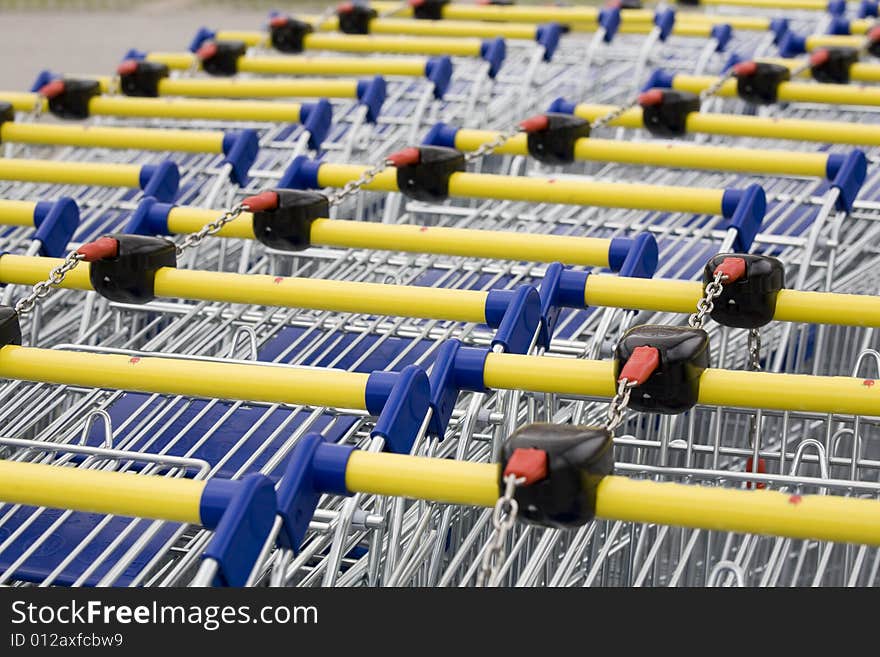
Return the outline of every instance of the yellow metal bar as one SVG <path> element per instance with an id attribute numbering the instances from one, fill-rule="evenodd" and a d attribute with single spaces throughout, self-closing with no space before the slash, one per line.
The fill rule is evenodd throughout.
<path id="1" fill-rule="evenodd" d="M 483 322 L 486 293 L 477 291 L 361 283 L 162 268 L 156 273 L 155 288 L 157 295 L 166 297 L 373 314 L 382 314 L 473 322 Z M 607 266 L 609 241 L 601 239 L 441 228 L 422 231 L 420 227 L 320 219 L 313 224 L 312 243 L 357 248 L 376 248 L 428 253 L 482 257 L 553 262 L 567 254 L 587 265 Z M 639 279 L 593 274 L 586 280 L 584 305 L 670 312 L 691 313 L 702 295 L 702 285 L 698 282 L 657 279 Z M 781 290 L 773 320 L 871 327 L 880 327 L 880 298 L 876 296 Z M 6 254 L 0 260 L 0 284 L 32 285 L 46 278 L 51 269 L 61 264 L 61 259 Z M 61 288 L 92 290 L 86 266 L 70 271 Z M 33 205 L 26 202 L 0 202 L 0 220 L 6 203 L 23 220 Z M 200 226 L 212 219 L 208 210 Z M 313 235 L 317 224 L 318 236 Z"/>
<path id="2" fill-rule="evenodd" d="M 238 61 L 240 71 L 258 74 L 281 75 L 378 75 L 417 77 L 424 76 L 427 59 L 418 57 L 396 58 L 365 57 L 359 58 L 325 57 L 291 56 L 261 57 L 243 57 Z"/>
<path id="3" fill-rule="evenodd" d="M 19 143 L 101 148 L 132 149 L 204 153 L 222 153 L 224 133 L 215 131 L 124 128 L 112 127 L 23 123 L 8 122 L 0 125 L 0 141 Z"/>
<path id="4" fill-rule="evenodd" d="M 459 56 L 472 57 L 481 56 L 481 41 L 475 38 L 435 37 L 423 36 L 417 39 L 405 37 L 314 33 L 306 36 L 303 43 L 308 50 L 330 50 L 340 52 L 363 53 L 386 53 Z"/>
<path id="5" fill-rule="evenodd" d="M 48 111 L 48 100 L 35 93 L 7 91 L 0 91 L 0 101 L 10 103 L 15 111 L 20 112 L 29 112 L 35 109 L 38 103 L 43 111 Z"/>
<path id="6" fill-rule="evenodd" d="M 158 90 L 161 96 L 181 96 L 211 98 L 271 98 L 294 97 L 343 98 L 349 99 L 357 98 L 357 80 L 291 79 L 263 79 L 215 78 L 207 79 L 167 78 L 159 82 Z"/>
<path id="7" fill-rule="evenodd" d="M 737 532 L 880 546 L 880 505 L 876 500 L 820 495 L 795 495 L 765 490 L 755 491 L 660 482 L 610 475 L 599 481 L 596 497 L 596 516 L 605 519 L 688 527 L 713 531 Z M 346 468 L 346 487 L 353 492 L 420 499 L 446 503 L 493 507 L 499 496 L 499 465 L 369 452 L 356 450 L 350 455 Z"/>
<path id="8" fill-rule="evenodd" d="M 455 173 L 450 176 L 449 189 L 450 196 L 459 197 L 580 205 L 708 214 L 720 214 L 723 190 L 616 183 L 604 183 L 566 179 L 512 177 L 486 174 Z M 352 165 L 324 164 L 318 170 L 318 183 L 320 187 L 341 187 L 350 180 L 356 179 L 367 167 Z M 377 176 L 375 180 L 362 188 L 371 190 L 397 191 L 396 170 L 388 169 Z"/>
<path id="9" fill-rule="evenodd" d="M 587 278 L 585 289 L 585 306 L 620 307 L 661 312 L 692 313 L 702 295 L 702 284 L 698 282 L 657 279 L 639 279 L 602 275 L 592 275 Z M 778 294 L 774 320 L 822 324 L 873 327 L 880 327 L 880 297 L 874 296 L 803 291 L 784 289 Z"/>
<path id="10" fill-rule="evenodd" d="M 325 219 L 317 219 L 311 224 L 310 239 L 313 245 L 375 249 L 460 256 L 505 259 L 535 262 L 562 262 L 566 264 L 607 267 L 610 241 L 605 239 L 563 235 L 526 234 L 500 231 L 491 231 Z M 168 215 L 168 228 L 173 235 L 197 231 L 206 224 L 219 218 L 217 211 L 178 206 L 173 208 Z M 224 225 L 218 236 L 255 240 L 251 213 L 244 212 L 234 221 Z"/>
<path id="11" fill-rule="evenodd" d="M 487 293 L 482 291 L 381 284 L 191 270 L 161 267 L 155 274 L 154 284 L 156 296 L 184 299 L 298 308 L 377 315 L 386 315 L 478 323 L 486 322 L 485 305 Z M 52 268 L 62 263 L 61 259 L 11 255 L 0 257 L 0 281 L 11 284 L 32 285 L 46 278 Z M 70 289 L 92 290 L 87 266 L 80 266 L 67 276 L 61 286 Z"/>
<path id="12" fill-rule="evenodd" d="M 850 31 L 852 35 L 866 35 L 876 24 L 876 19 L 856 19 L 851 21 L 850 22 Z"/>
<path id="13" fill-rule="evenodd" d="M 779 294 L 774 319 L 781 321 L 801 322 L 861 326 L 880 327 L 880 297 L 863 295 L 827 293 L 790 290 L 782 290 Z"/>
<path id="14" fill-rule="evenodd" d="M 707 369 L 700 379 L 699 404 L 775 410 L 880 416 L 880 386 L 866 385 L 864 380 L 855 378 L 783 374 L 715 369 Z M 486 358 L 484 370 L 484 382 L 488 388 L 515 389 L 593 397 L 611 398 L 615 392 L 614 366 L 612 361 L 590 361 L 577 359 L 557 358 L 551 362 L 545 357 L 490 353 Z"/>
<path id="15" fill-rule="evenodd" d="M 357 179 L 368 167 L 360 165 L 334 164 L 321 164 L 318 170 L 317 181 L 319 187 L 343 187 L 347 182 Z M 375 191 L 398 191 L 395 168 L 390 168 L 378 174 L 369 184 L 363 186 L 363 188 Z"/>
<path id="16" fill-rule="evenodd" d="M 331 369 L 283 367 L 191 360 L 183 358 L 137 357 L 44 349 L 8 345 L 0 349 L 0 377 L 9 379 L 163 394 L 261 402 L 346 408 L 366 410 L 364 394 L 368 375 Z"/>
<path id="17" fill-rule="evenodd" d="M 259 46 L 262 47 L 268 47 L 271 45 L 268 33 L 257 31 L 229 30 L 218 30 L 215 34 L 215 41 L 240 41 L 251 47 Z"/>
<path id="18" fill-rule="evenodd" d="M 313 244 L 351 248 L 383 249 L 399 251 L 538 262 L 563 262 L 567 264 L 607 267 L 610 240 L 564 235 L 552 235 L 409 225 L 318 219 L 311 225 L 311 240 Z"/>
<path id="19" fill-rule="evenodd" d="M 538 24 L 552 21 L 568 25 L 575 31 L 595 31 L 598 21 L 598 11 L 595 7 L 587 6 L 558 7 L 549 5 L 495 6 L 485 6 L 463 3 L 451 3 L 442 8 L 443 19 L 461 20 L 507 21 Z M 688 12 L 679 12 L 676 17 L 676 23 L 707 23 L 712 24 L 729 23 L 734 30 L 763 31 L 769 29 L 770 18 L 760 16 L 745 16 L 714 14 L 703 14 Z M 621 11 L 622 27 L 634 24 L 653 25 L 655 11 L 648 9 L 625 9 Z M 372 2 L 369 4 L 383 14 L 394 11 L 394 17 L 412 17 L 412 10 L 408 7 L 399 8 L 398 3 L 388 2 Z M 338 29 L 335 26 L 323 29 Z"/>
<path id="20" fill-rule="evenodd" d="M 670 525 L 717 531 L 734 532 L 880 546 L 880 504 L 875 500 L 827 495 L 796 495 L 766 490 L 753 491 L 638 480 L 617 476 L 607 476 L 598 484 L 596 516 L 607 519 Z"/>
<path id="21" fill-rule="evenodd" d="M 213 222 L 223 214 L 217 211 L 183 206 L 175 206 L 170 211 L 167 217 L 168 230 L 172 234 L 183 234 L 196 232 L 208 223 Z M 253 228 L 253 214 L 248 212 L 243 212 L 237 219 L 225 224 L 215 235 L 228 238 L 255 239 Z M 2 266 L 2 259 L 0 259 L 0 266 Z"/>
<path id="22" fill-rule="evenodd" d="M 0 280 L 6 284 L 25 285 L 31 285 L 46 279 L 49 271 L 62 263 L 62 259 L 25 256 L 10 254 L 4 254 L 0 259 Z M 68 272 L 60 286 L 67 289 L 93 290 L 89 278 L 88 267 L 80 266 Z"/>
<path id="23" fill-rule="evenodd" d="M 285 122 L 300 123 L 300 103 L 261 101 L 245 101 L 241 100 L 229 101 L 161 98 L 135 98 L 103 96 L 93 98 L 90 102 L 89 109 L 92 114 L 131 117 L 144 117 L 188 120 L 193 119 L 228 121 Z"/>
<path id="24" fill-rule="evenodd" d="M 4 158 L 0 158 L 0 179 L 26 182 L 80 185 L 95 185 L 113 187 L 126 187 L 139 188 L 141 166 L 126 164 L 112 164 Z"/>
<path id="25" fill-rule="evenodd" d="M 826 176 L 827 154 L 794 152 L 775 150 L 712 146 L 680 143 L 636 142 L 601 139 L 591 137 L 575 141 L 574 155 L 576 160 L 611 162 L 630 164 L 712 170 L 819 177 Z M 497 137 L 498 132 L 491 131 L 462 129 L 457 131 L 455 138 L 455 148 L 466 151 L 473 150 Z M 517 135 L 494 151 L 500 154 L 528 155 L 526 135 Z"/>
<path id="26" fill-rule="evenodd" d="M 719 6 L 742 7 L 776 10 L 796 10 L 827 11 L 828 5 L 827 0 L 699 0 L 699 5 L 704 6 Z"/>
<path id="27" fill-rule="evenodd" d="M 745 136 L 825 143 L 834 143 L 861 146 L 880 146 L 880 126 L 867 124 L 794 119 L 758 117 L 709 113 L 690 113 L 686 121 L 686 128 L 688 132 L 734 136 Z M 615 127 L 643 128 L 642 108 L 634 108 L 608 124 Z M 575 115 L 591 121 L 612 111 L 615 106 L 578 104 L 575 109 Z"/>
<path id="28" fill-rule="evenodd" d="M 476 21 L 439 21 L 389 18 L 387 19 L 376 19 L 370 22 L 371 33 L 378 34 L 397 34 L 415 36 L 496 38 L 500 37 L 513 40 L 535 40 L 537 26 L 530 24 L 504 23 L 496 23 Z"/>
<path id="29" fill-rule="evenodd" d="M 271 306 L 290 307 L 374 315 L 386 315 L 478 323 L 486 322 L 485 305 L 487 293 L 481 291 L 298 278 L 161 268 L 156 272 L 155 289 L 157 295 L 166 297 Z"/>
<path id="30" fill-rule="evenodd" d="M 880 82 L 880 65 L 869 63 L 856 62 L 849 67 L 849 76 L 851 81 L 860 82 Z M 785 66 L 792 70 L 801 67 L 804 63 L 804 59 L 794 58 L 762 58 L 758 61 L 779 64 Z M 805 69 L 800 72 L 800 77 L 809 78 L 811 74 L 809 69 Z"/>
<path id="31" fill-rule="evenodd" d="M 530 177 L 526 178 L 484 174 L 454 173 L 449 180 L 449 195 L 461 197 L 594 206 L 708 214 L 721 214 L 723 190 L 697 188 L 602 182 Z"/>
<path id="32" fill-rule="evenodd" d="M 194 54 L 187 52 L 163 52 L 158 51 L 148 53 L 145 58 L 148 61 L 164 64 L 171 70 L 189 70 L 198 60 Z"/>
<path id="33" fill-rule="evenodd" d="M 695 311 L 696 305 L 702 295 L 703 288 L 700 282 L 656 279 L 651 280 L 639 279 L 650 285 L 640 285 L 632 278 L 592 274 L 587 278 L 585 288 L 585 306 L 619 307 L 660 312 L 691 313 Z"/>
<path id="34" fill-rule="evenodd" d="M 34 213 L 37 203 L 29 201 L 0 200 L 0 225 L 9 226 L 17 226 L 34 227 Z"/>
<path id="35" fill-rule="evenodd" d="M 880 105 L 880 88 L 849 85 L 814 83 L 784 82 L 778 86 L 778 102 L 809 102 L 813 103 L 876 106 Z M 673 79 L 672 87 L 677 90 L 699 93 L 716 82 L 717 78 L 712 76 L 694 76 L 677 74 Z M 724 83 L 716 94 L 723 97 L 737 97 L 737 81 L 732 79 Z"/>
<path id="36" fill-rule="evenodd" d="M 137 475 L 133 473 L 125 473 L 0 460 L 0 503 L 66 509 L 84 512 L 201 524 L 200 509 L 201 496 L 206 482 L 192 479 Z"/>
<path id="37" fill-rule="evenodd" d="M 837 35 L 816 34 L 805 37 L 805 48 L 808 52 L 825 47 L 847 47 L 859 49 L 864 45 L 865 40 L 863 36 L 847 35 Z"/>
<path id="38" fill-rule="evenodd" d="M 431 500 L 445 503 L 493 506 L 499 497 L 497 464 L 477 463 L 383 453 L 372 453 L 355 449 L 351 454 L 346 467 L 345 480 L 347 489 L 356 492 Z"/>

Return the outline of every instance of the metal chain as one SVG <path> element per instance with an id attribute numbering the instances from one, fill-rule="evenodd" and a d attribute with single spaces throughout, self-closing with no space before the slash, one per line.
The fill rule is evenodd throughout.
<path id="1" fill-rule="evenodd" d="M 760 371 L 762 368 L 760 363 L 761 341 L 760 333 L 759 329 L 751 329 L 748 334 L 749 369 L 752 371 Z"/>
<path id="2" fill-rule="evenodd" d="M 693 328 L 703 328 L 706 316 L 710 314 L 714 308 L 714 301 L 723 293 L 723 287 L 722 280 L 728 276 L 720 272 L 715 274 L 713 281 L 707 284 L 704 292 L 704 296 L 697 302 L 697 311 L 691 315 L 688 321 L 688 325 Z"/>
<path id="3" fill-rule="evenodd" d="M 514 495 L 517 486 L 525 482 L 525 478 L 519 478 L 513 473 L 504 478 L 505 486 L 504 494 L 498 499 L 492 514 L 493 536 L 489 547 L 483 556 L 476 583 L 476 587 L 493 587 L 498 585 L 499 572 L 504 560 L 504 553 L 507 535 L 516 522 L 519 507 Z"/>
<path id="4" fill-rule="evenodd" d="M 511 139 L 522 132 L 521 128 L 517 127 L 503 132 L 499 132 L 497 136 L 491 140 L 482 144 L 477 148 L 465 154 L 465 161 L 470 162 L 489 154 L 506 143 Z"/>
<path id="5" fill-rule="evenodd" d="M 605 427 L 609 432 L 613 432 L 623 421 L 629 404 L 632 391 L 636 384 L 629 382 L 625 377 L 619 381 L 617 391 L 609 404 L 606 414 L 606 422 Z"/>
<path id="6" fill-rule="evenodd" d="M 335 194 L 329 197 L 328 201 L 331 206 L 337 205 L 347 197 L 357 192 L 364 186 L 372 182 L 375 178 L 389 167 L 388 160 L 384 160 L 379 164 L 375 165 L 367 169 L 357 178 L 348 182 Z"/>
<path id="7" fill-rule="evenodd" d="M 43 114 L 45 101 L 46 103 L 46 98 L 37 92 L 34 106 L 27 115 L 27 121 L 35 122 L 40 119 Z"/>
<path id="8" fill-rule="evenodd" d="M 177 255 L 181 255 L 186 249 L 197 245 L 207 237 L 218 233 L 224 226 L 232 221 L 242 214 L 245 210 L 244 206 L 238 204 L 231 209 L 225 212 L 220 218 L 205 225 L 198 232 L 187 234 L 180 244 L 176 245 L 176 251 Z"/>
<path id="9" fill-rule="evenodd" d="M 75 251 L 68 253 L 62 263 L 51 270 L 47 279 L 33 285 L 31 293 L 21 299 L 15 304 L 14 309 L 19 316 L 24 315 L 32 310 L 37 302 L 47 296 L 53 288 L 59 287 L 69 272 L 76 268 L 80 262 L 84 260 L 85 256 Z"/>
<path id="10" fill-rule="evenodd" d="M 638 97 L 627 104 L 617 107 L 603 116 L 601 116 L 590 123 L 591 129 L 600 128 L 605 126 L 619 118 L 628 111 L 640 105 L 639 102 Z"/>
<path id="11" fill-rule="evenodd" d="M 735 73 L 732 65 L 727 71 L 717 78 L 712 84 L 701 91 L 699 95 L 700 102 L 714 96 L 715 96 L 729 80 L 735 78 Z"/>

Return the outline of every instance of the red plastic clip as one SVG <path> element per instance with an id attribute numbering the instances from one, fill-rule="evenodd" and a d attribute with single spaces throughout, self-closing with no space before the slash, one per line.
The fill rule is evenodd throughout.
<path id="1" fill-rule="evenodd" d="M 877 25 L 870 30 L 867 35 L 870 42 L 880 41 L 880 25 Z"/>
<path id="2" fill-rule="evenodd" d="M 200 61 L 204 61 L 213 58 L 217 54 L 218 50 L 217 44 L 213 42 L 209 42 L 200 47 L 197 52 L 196 55 Z"/>
<path id="3" fill-rule="evenodd" d="M 638 98 L 638 104 L 643 107 L 655 106 L 661 104 L 664 98 L 664 92 L 660 89 L 651 89 L 651 90 L 641 93 Z"/>
<path id="4" fill-rule="evenodd" d="M 48 83 L 39 89 L 38 93 L 42 96 L 48 99 L 56 98 L 65 92 L 65 82 L 59 78 Z"/>
<path id="5" fill-rule="evenodd" d="M 549 118 L 545 115 L 536 115 L 519 122 L 519 128 L 527 133 L 540 132 L 548 129 L 549 125 Z"/>
<path id="6" fill-rule="evenodd" d="M 758 461 L 757 469 L 754 468 L 753 463 L 753 458 L 749 457 L 746 464 L 746 472 L 755 472 L 761 474 L 766 474 L 766 463 L 763 458 L 759 458 Z M 754 488 L 759 489 L 766 489 L 766 484 L 762 482 L 754 482 Z M 750 490 L 753 486 L 753 482 L 749 481 L 745 486 Z"/>
<path id="7" fill-rule="evenodd" d="M 279 199 L 277 192 L 271 191 L 265 191 L 255 195 L 244 199 L 241 204 L 245 209 L 251 212 L 263 212 L 278 209 Z"/>
<path id="8" fill-rule="evenodd" d="M 389 164 L 395 167 L 409 166 L 410 165 L 418 164 L 421 156 L 419 148 L 415 147 L 408 147 L 404 149 L 388 156 L 386 159 Z"/>
<path id="9" fill-rule="evenodd" d="M 408 0 L 408 5 L 413 8 L 414 8 L 422 6 L 425 2 L 425 0 Z"/>
<path id="10" fill-rule="evenodd" d="M 118 253 L 118 241 L 110 237 L 102 237 L 90 243 L 84 244 L 77 250 L 77 253 L 83 255 L 86 262 L 92 262 L 106 258 L 116 257 Z"/>
<path id="11" fill-rule="evenodd" d="M 117 75 L 128 75 L 136 73 L 138 69 L 139 63 L 137 60 L 132 59 L 128 59 L 120 63 L 117 68 Z"/>
<path id="12" fill-rule="evenodd" d="M 345 2 L 337 6 L 337 14 L 345 14 L 353 12 L 355 9 L 354 3 L 350 2 Z"/>
<path id="13" fill-rule="evenodd" d="M 732 258 L 725 258 L 716 268 L 713 273 L 716 277 L 720 273 L 724 275 L 722 279 L 722 283 L 727 284 L 732 283 L 743 278 L 746 274 L 746 261 L 742 258 L 730 257 Z"/>
<path id="14" fill-rule="evenodd" d="M 529 485 L 546 478 L 548 473 L 548 457 L 546 451 L 535 448 L 517 448 L 513 452 L 507 463 L 503 474 L 503 478 L 513 475 L 526 480 L 520 485 Z"/>
<path id="15" fill-rule="evenodd" d="M 815 51 L 811 54 L 809 58 L 809 62 L 812 67 L 816 67 L 824 65 L 830 58 L 830 53 L 827 49 L 823 48 Z"/>
<path id="16" fill-rule="evenodd" d="M 754 61 L 746 61 L 735 65 L 733 68 L 735 75 L 740 76 L 752 76 L 757 72 L 758 64 Z"/>
<path id="17" fill-rule="evenodd" d="M 274 28 L 278 28 L 287 25 L 289 21 L 289 17 L 284 15 L 280 15 L 274 17 L 270 19 L 269 23 L 270 27 Z"/>
<path id="18" fill-rule="evenodd" d="M 660 357 L 659 350 L 654 347 L 644 345 L 635 348 L 627 361 L 622 368 L 617 380 L 619 382 L 625 379 L 630 384 L 636 386 L 643 384 L 657 369 L 660 364 Z"/>

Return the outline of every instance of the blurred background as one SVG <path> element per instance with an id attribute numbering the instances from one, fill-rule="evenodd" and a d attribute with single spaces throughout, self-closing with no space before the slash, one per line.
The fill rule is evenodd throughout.
<path id="1" fill-rule="evenodd" d="M 182 50 L 187 46 L 197 25 L 205 24 L 220 28 L 256 28 L 263 22 L 269 9 L 302 9 L 321 10 L 337 3 L 246 0 L 0 0 L 0 89 L 23 90 L 29 86 L 40 69 L 51 68 L 76 73 L 98 73 L 112 70 L 126 51 L 133 47 L 161 50 Z"/>

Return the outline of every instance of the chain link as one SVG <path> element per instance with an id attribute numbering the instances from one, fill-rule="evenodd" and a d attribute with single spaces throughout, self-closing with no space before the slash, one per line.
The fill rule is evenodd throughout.
<path id="1" fill-rule="evenodd" d="M 240 204 L 227 211 L 218 219 L 205 225 L 198 232 L 187 234 L 180 244 L 176 245 L 176 251 L 177 255 L 181 255 L 186 249 L 197 245 L 208 236 L 215 235 L 226 225 L 241 215 L 245 208 Z"/>
<path id="2" fill-rule="evenodd" d="M 723 293 L 723 286 L 722 282 L 727 275 L 720 272 L 715 274 L 713 281 L 706 285 L 703 297 L 697 302 L 697 311 L 691 315 L 688 321 L 688 325 L 693 328 L 703 328 L 706 316 L 710 314 L 714 308 L 714 301 Z"/>
<path id="3" fill-rule="evenodd" d="M 349 181 L 335 194 L 329 197 L 329 204 L 332 206 L 337 205 L 347 197 L 359 191 L 362 187 L 371 183 L 375 178 L 389 167 L 388 160 L 384 160 L 379 164 L 375 165 L 367 169 L 356 179 Z"/>
<path id="4" fill-rule="evenodd" d="M 623 422 L 627 408 L 628 408 L 632 391 L 636 384 L 630 382 L 624 378 L 618 382 L 617 392 L 611 400 L 606 413 L 606 423 L 605 427 L 609 432 L 613 432 Z"/>
<path id="5" fill-rule="evenodd" d="M 492 514 L 493 536 L 489 547 L 483 556 L 476 583 L 477 587 L 497 587 L 500 574 L 500 569 L 503 564 L 507 535 L 516 522 L 519 507 L 514 495 L 517 486 L 525 482 L 525 478 L 519 478 L 513 473 L 504 478 L 505 486 L 504 494 L 498 499 Z"/>
<path id="6" fill-rule="evenodd" d="M 701 91 L 699 95 L 700 102 L 714 96 L 715 96 L 729 80 L 735 78 L 735 72 L 732 66 L 727 71 L 717 78 L 712 84 Z"/>
<path id="7" fill-rule="evenodd" d="M 465 154 L 465 161 L 470 162 L 489 154 L 506 143 L 511 139 L 522 132 L 521 128 L 517 127 L 500 133 L 493 139 L 480 145 L 479 147 Z"/>
<path id="8" fill-rule="evenodd" d="M 748 334 L 749 369 L 752 371 L 760 371 L 762 368 L 760 363 L 761 341 L 760 333 L 759 329 L 751 329 Z"/>
<path id="9" fill-rule="evenodd" d="M 84 260 L 85 256 L 75 251 L 69 253 L 61 264 L 51 270 L 47 279 L 37 283 L 32 287 L 32 291 L 27 296 L 20 299 L 15 305 L 14 309 L 19 316 L 24 315 L 32 311 L 37 302 L 47 296 L 53 288 L 59 287 L 66 277 L 68 273 L 77 267 L 80 262 Z"/>
<path id="10" fill-rule="evenodd" d="M 627 104 L 617 107 L 603 116 L 601 116 L 590 123 L 591 129 L 601 128 L 619 118 L 628 111 L 640 105 L 639 102 L 638 97 Z"/>

